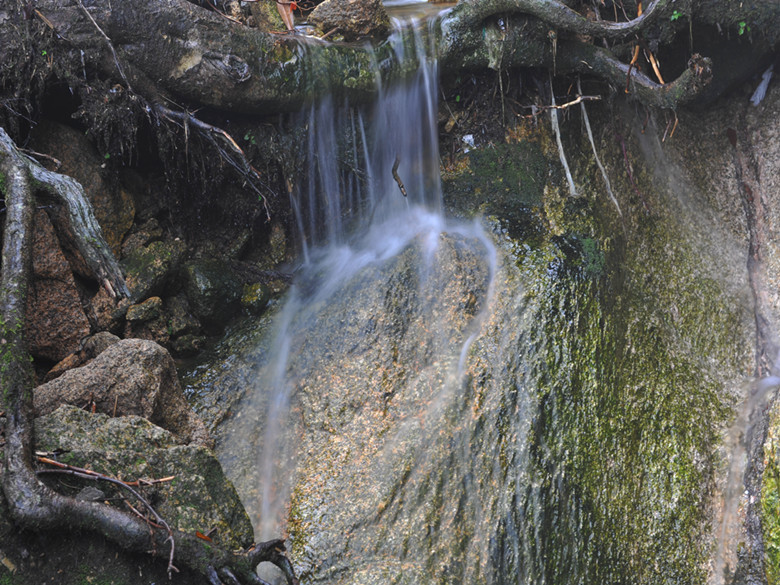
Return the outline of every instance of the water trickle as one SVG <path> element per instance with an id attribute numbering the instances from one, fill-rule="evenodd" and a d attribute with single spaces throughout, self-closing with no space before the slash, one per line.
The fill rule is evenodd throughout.
<path id="1" fill-rule="evenodd" d="M 350 107 L 329 97 L 311 106 L 302 119 L 307 135 L 307 172 L 290 194 L 304 262 L 277 318 L 273 343 L 251 394 L 241 406 L 230 433 L 231 451 L 258 451 L 256 472 L 246 471 L 256 482 L 256 501 L 247 503 L 261 541 L 278 535 L 284 528 L 302 425 L 309 428 L 334 422 L 300 420 L 302 400 L 306 400 L 311 377 L 329 376 L 333 395 L 350 392 L 350 368 L 360 366 L 360 357 L 350 358 L 341 372 L 333 372 L 329 360 L 337 363 L 346 343 L 354 346 L 346 352 L 359 355 L 377 329 L 390 328 L 397 338 L 406 328 L 415 332 L 407 342 L 415 345 L 412 359 L 421 371 L 429 362 L 452 362 L 441 373 L 446 378 L 435 385 L 425 398 L 426 408 L 418 414 L 425 419 L 450 402 L 449 394 L 458 389 L 465 374 L 465 358 L 485 317 L 483 309 L 490 301 L 496 256 L 492 243 L 477 224 L 457 224 L 442 217 L 437 125 L 437 67 L 428 36 L 420 35 L 418 27 L 402 26 L 392 36 L 398 63 L 416 63 L 416 71 L 403 82 L 391 87 L 379 87 L 377 101 L 366 107 Z M 343 299 L 367 294 L 370 290 L 392 315 L 362 313 L 339 306 Z M 390 365 L 383 381 L 377 380 L 375 391 L 379 400 L 388 406 L 397 392 Z M 442 317 L 447 287 L 453 288 L 451 302 L 461 304 L 464 312 L 453 322 L 450 316 Z M 409 421 L 383 449 L 392 451 L 392 443 L 407 441 L 416 424 Z M 456 272 L 464 261 L 471 264 L 464 277 L 456 277 L 440 264 L 449 263 Z"/>

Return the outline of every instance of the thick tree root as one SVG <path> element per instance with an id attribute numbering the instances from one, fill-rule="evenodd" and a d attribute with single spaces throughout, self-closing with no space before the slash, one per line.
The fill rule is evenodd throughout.
<path id="1" fill-rule="evenodd" d="M 0 128 L 0 155 L 8 159 L 7 163 L 28 176 L 28 180 L 35 181 L 36 186 L 46 191 L 64 205 L 67 210 L 71 229 L 80 252 L 95 275 L 112 296 L 127 297 L 129 293 L 119 266 L 103 236 L 101 229 L 95 218 L 88 200 L 81 185 L 71 177 L 49 171 L 36 162 L 19 151 L 4 129 Z"/>
<path id="2" fill-rule="evenodd" d="M 59 529 L 90 530 L 127 549 L 137 551 L 151 551 L 154 555 L 169 559 L 175 542 L 175 561 L 205 575 L 222 575 L 226 583 L 253 584 L 260 582 L 253 570 L 259 562 L 272 562 L 284 572 L 290 585 L 297 582 L 290 563 L 285 555 L 283 542 L 279 540 L 264 543 L 244 552 L 225 551 L 208 545 L 193 535 L 152 527 L 141 519 L 102 503 L 76 500 L 57 493 L 39 481 L 33 466 L 33 415 L 32 398 L 33 376 L 24 338 L 25 300 L 31 273 L 32 223 L 35 187 L 59 192 L 73 188 L 74 181 L 67 181 L 58 175 L 46 172 L 20 154 L 4 130 L 0 129 L 0 172 L 3 178 L 6 212 L 0 280 L 0 385 L 3 401 L 0 409 L 6 412 L 6 438 L 2 487 L 12 517 L 19 527 L 35 530 Z M 115 262 L 99 264 L 100 276 L 121 291 L 124 284 Z M 81 212 L 83 217 L 91 217 L 86 206 Z"/>
<path id="3" fill-rule="evenodd" d="M 495 15 L 501 14 L 505 15 L 518 14 L 533 16 L 556 30 L 604 38 L 620 38 L 638 32 L 652 22 L 672 0 L 653 0 L 644 12 L 635 19 L 625 22 L 613 22 L 588 19 L 557 0 L 466 0 L 459 3 L 448 18 L 450 22 L 459 21 L 473 25 Z"/>
<path id="4" fill-rule="evenodd" d="M 379 63 L 384 78 L 405 74 L 388 43 L 381 44 L 374 50 L 361 46 L 305 44 L 294 36 L 273 35 L 233 23 L 186 0 L 125 0 L 121 2 L 94 0 L 84 9 L 81 1 L 69 6 L 60 0 L 39 0 L 36 5 L 41 20 L 35 19 L 32 25 L 54 30 L 68 51 L 84 50 L 88 66 L 144 95 L 149 103 L 159 103 L 159 93 L 191 105 L 205 105 L 227 111 L 264 115 L 297 110 L 306 102 L 324 93 L 348 94 L 352 104 L 376 93 L 375 75 L 368 71 Z M 643 14 L 627 22 L 611 22 L 587 19 L 557 0 L 463 0 L 441 19 L 439 53 L 443 71 L 458 72 L 489 67 L 548 67 L 555 74 L 572 72 L 589 73 L 623 87 L 629 70 L 606 49 L 572 40 L 576 37 L 620 38 L 639 32 L 656 19 L 672 0 L 654 0 Z M 633 95 L 644 104 L 673 108 L 694 98 L 708 77 L 686 73 L 677 82 L 659 86 L 632 72 Z M 0 36 L 15 34 L 10 21 L 0 25 Z"/>

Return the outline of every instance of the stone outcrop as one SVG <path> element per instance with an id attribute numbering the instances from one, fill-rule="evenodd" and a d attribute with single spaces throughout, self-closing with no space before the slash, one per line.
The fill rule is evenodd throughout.
<path id="1" fill-rule="evenodd" d="M 34 404 L 37 416 L 41 416 L 52 412 L 63 403 L 114 416 L 138 415 L 170 431 L 185 443 L 209 444 L 210 440 L 204 425 L 187 404 L 178 380 L 174 362 L 166 350 L 154 342 L 138 339 L 125 339 L 111 345 L 87 365 L 66 372 L 53 380 L 34 389 Z"/>
<path id="2" fill-rule="evenodd" d="M 33 248 L 33 266 L 34 280 L 28 297 L 27 312 L 28 317 L 26 330 L 30 351 L 35 356 L 58 362 L 78 349 L 80 340 L 90 333 L 89 322 L 81 306 L 81 300 L 69 265 L 61 250 L 51 222 L 45 211 L 39 210 L 35 216 Z"/>

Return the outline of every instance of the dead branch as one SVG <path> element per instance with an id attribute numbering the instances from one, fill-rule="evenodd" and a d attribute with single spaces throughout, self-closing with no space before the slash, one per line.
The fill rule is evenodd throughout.
<path id="1" fill-rule="evenodd" d="M 159 116 L 170 121 L 180 122 L 188 135 L 190 125 L 196 128 L 205 139 L 212 145 L 222 158 L 226 162 L 248 181 L 247 182 L 262 200 L 266 213 L 267 219 L 270 220 L 270 213 L 265 194 L 257 187 L 256 182 L 258 182 L 271 192 L 269 187 L 262 181 L 259 171 L 251 164 L 243 150 L 227 131 L 197 119 L 188 112 L 172 110 L 164 106 L 157 104 L 155 110 Z"/>
<path id="2" fill-rule="evenodd" d="M 404 197 L 407 197 L 407 192 L 405 187 L 400 177 L 397 172 L 400 164 L 400 157 L 396 156 L 392 169 L 392 175 L 395 181 L 398 185 L 401 192 Z"/>
<path id="3" fill-rule="evenodd" d="M 169 476 L 164 478 L 147 480 L 148 479 L 140 479 L 132 481 L 126 481 L 117 479 L 95 471 L 63 463 L 50 458 L 36 452 L 36 460 L 41 463 L 48 464 L 65 470 L 69 470 L 97 477 L 99 479 L 112 479 L 120 482 L 126 486 L 135 487 L 139 487 L 143 485 L 148 486 L 172 481 L 176 476 Z"/>

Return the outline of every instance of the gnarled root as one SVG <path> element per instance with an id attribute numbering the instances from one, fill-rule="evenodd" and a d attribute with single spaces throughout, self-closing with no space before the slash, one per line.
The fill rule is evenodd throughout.
<path id="1" fill-rule="evenodd" d="M 5 179 L 6 217 L 2 253 L 2 273 L 0 279 L 0 386 L 3 390 L 3 404 L 0 409 L 6 412 L 6 438 L 2 488 L 14 521 L 21 527 L 38 530 L 59 528 L 91 530 L 129 550 L 144 551 L 169 559 L 169 570 L 177 562 L 187 566 L 217 583 L 262 584 L 253 569 L 260 562 L 272 562 L 284 572 L 290 585 L 297 583 L 291 564 L 285 555 L 283 542 L 279 540 L 264 543 L 244 552 L 225 551 L 207 544 L 195 536 L 152 526 L 139 518 L 102 503 L 76 500 L 57 493 L 39 481 L 33 466 L 33 415 L 32 398 L 33 376 L 24 338 L 25 300 L 31 273 L 32 228 L 34 185 L 60 194 L 62 189 L 71 190 L 78 184 L 53 173 L 44 172 L 32 161 L 20 154 L 4 130 L 0 127 L 0 169 Z M 98 274 L 118 292 L 125 290 L 121 274 L 109 251 L 103 253 L 113 262 L 97 263 Z M 87 248 L 94 246 L 108 250 L 108 245 L 94 240 L 81 243 Z M 78 232 L 76 237 L 103 237 L 87 228 L 87 232 Z M 88 224 L 91 213 L 87 204 L 80 212 Z"/>

